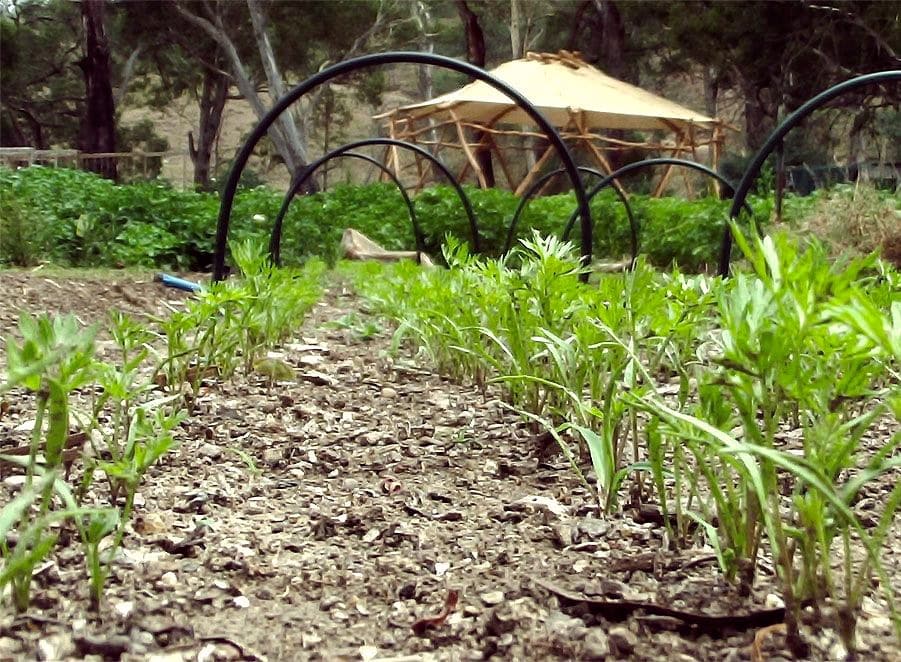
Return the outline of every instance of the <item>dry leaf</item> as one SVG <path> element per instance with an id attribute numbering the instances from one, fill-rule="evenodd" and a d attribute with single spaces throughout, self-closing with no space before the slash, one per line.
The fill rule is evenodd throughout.
<path id="1" fill-rule="evenodd" d="M 436 628 L 444 624 L 447 618 L 453 611 L 456 607 L 458 599 L 458 592 L 455 590 L 449 590 L 444 607 L 438 615 L 431 617 L 421 619 L 413 624 L 412 629 L 417 636 L 424 636 L 429 629 Z"/>

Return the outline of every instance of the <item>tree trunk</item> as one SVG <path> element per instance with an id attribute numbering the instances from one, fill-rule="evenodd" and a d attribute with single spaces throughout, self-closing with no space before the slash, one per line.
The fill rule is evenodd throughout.
<path id="1" fill-rule="evenodd" d="M 420 34 L 419 47 L 421 52 L 433 54 L 434 50 L 433 32 L 434 28 L 433 21 L 428 8 L 424 2 L 419 0 L 413 4 L 413 16 Z M 420 98 L 424 101 L 433 97 L 433 67 L 423 65 L 418 68 L 418 90 Z"/>
<path id="2" fill-rule="evenodd" d="M 849 181 L 857 181 L 860 173 L 860 165 L 864 152 L 863 130 L 871 119 L 872 111 L 866 107 L 855 115 L 852 125 L 849 131 L 849 144 L 847 164 L 848 175 Z"/>
<path id="3" fill-rule="evenodd" d="M 17 111 L 12 110 L 0 117 L 0 145 L 5 146 L 27 146 L 33 143 L 27 139 L 16 118 Z"/>
<path id="4" fill-rule="evenodd" d="M 466 0 L 457 0 L 456 5 L 462 23 L 463 23 L 467 49 L 467 60 L 474 65 L 485 69 L 486 61 L 486 49 L 484 35 L 478 20 L 478 16 L 468 7 Z M 475 150 L 474 156 L 484 176 L 487 187 L 495 187 L 495 177 L 490 148 L 482 147 Z M 472 136 L 478 144 L 485 136 L 484 132 L 478 131 Z"/>
<path id="5" fill-rule="evenodd" d="M 32 146 L 37 149 L 42 150 L 51 149 L 48 143 L 43 130 L 43 126 L 35 115 L 25 108 L 10 106 L 10 112 L 6 114 L 9 124 L 5 127 L 14 133 L 11 141 L 6 137 L 0 144 L 6 146 Z M 16 115 L 20 116 L 24 119 L 31 131 L 31 139 L 27 138 L 16 120 Z"/>
<path id="6" fill-rule="evenodd" d="M 123 102 L 127 94 L 128 88 L 133 78 L 136 63 L 144 48 L 143 44 L 138 44 L 129 56 L 123 68 L 120 83 L 114 97 L 114 102 L 117 107 Z"/>
<path id="7" fill-rule="evenodd" d="M 234 44 L 226 32 L 221 15 L 217 14 L 212 16 L 211 21 L 193 13 L 179 3 L 173 5 L 176 11 L 189 22 L 203 30 L 218 44 L 229 61 L 235 83 L 242 97 L 249 103 L 260 121 L 266 114 L 267 110 L 262 102 Z M 268 130 L 268 135 L 279 154 L 284 160 L 292 175 L 296 170 L 296 151 L 291 148 L 288 140 L 282 131 L 282 126 L 277 123 Z M 300 166 L 306 165 L 301 162 Z"/>
<path id="8" fill-rule="evenodd" d="M 473 64 L 484 67 L 486 56 L 484 37 L 476 15 L 468 6 L 466 0 L 456 0 L 457 10 L 464 28 L 467 51 L 467 60 Z"/>
<path id="9" fill-rule="evenodd" d="M 84 57 L 79 63 L 85 79 L 86 100 L 85 111 L 82 121 L 80 134 L 79 147 L 85 153 L 116 152 L 116 130 L 115 108 L 112 90 L 110 71 L 110 52 L 104 28 L 103 17 L 104 0 L 82 0 L 81 5 L 84 34 Z M 87 169 L 94 171 L 109 179 L 117 180 L 117 168 L 114 158 L 88 159 Z"/>
<path id="10" fill-rule="evenodd" d="M 273 104 L 285 95 L 283 79 L 280 73 L 269 38 L 265 11 L 258 0 L 246 0 L 252 23 L 255 37 L 269 88 L 269 94 Z M 291 109 L 288 109 L 279 116 L 277 122 L 285 138 L 286 146 L 289 153 L 282 155 L 290 171 L 295 174 L 298 169 L 306 166 L 307 160 L 306 142 L 304 132 L 298 125 Z"/>
<path id="11" fill-rule="evenodd" d="M 591 4 L 589 0 L 582 0 L 574 14 L 571 21 L 569 39 L 568 37 L 566 49 L 570 51 L 574 51 L 579 50 L 577 45 L 579 36 L 586 11 Z"/>
<path id="12" fill-rule="evenodd" d="M 331 150 L 332 128 L 332 118 L 336 109 L 336 100 L 335 93 L 331 86 L 327 84 L 322 86 L 323 92 L 319 99 L 323 105 L 323 154 L 327 153 Z M 322 186 L 323 190 L 327 190 L 328 186 L 330 166 L 335 165 L 332 163 L 324 163 L 321 169 L 322 177 Z"/>
<path id="13" fill-rule="evenodd" d="M 523 31 L 523 21 L 521 4 L 522 0 L 511 0 L 511 15 L 509 28 L 511 40 L 511 51 L 512 59 L 518 59 L 523 57 L 524 53 L 524 49 L 522 33 Z"/>
<path id="14" fill-rule="evenodd" d="M 228 77 L 218 69 L 208 68 L 204 72 L 204 78 L 200 101 L 200 117 L 198 133 L 198 140 L 195 146 L 193 134 L 189 132 L 189 153 L 194 166 L 194 184 L 199 190 L 208 191 L 212 190 L 211 179 L 211 163 L 214 146 L 220 129 L 223 111 L 226 102 L 229 83 Z"/>
<path id="15" fill-rule="evenodd" d="M 630 78 L 625 57 L 625 27 L 619 9 L 613 0 L 594 0 L 594 6 L 601 24 L 600 37 L 597 54 L 601 68 L 612 77 L 622 80 L 626 80 Z M 604 152 L 612 169 L 615 170 L 624 165 L 628 155 L 622 151 L 606 149 L 601 145 L 600 150 Z M 613 139 L 624 140 L 628 137 L 626 132 L 622 130 L 608 130 L 604 134 Z"/>
<path id="16" fill-rule="evenodd" d="M 413 17 L 420 34 L 419 47 L 420 51 L 431 54 L 435 51 L 433 38 L 434 32 L 434 23 L 427 5 L 423 0 L 417 0 L 413 4 Z M 418 67 L 418 95 L 420 100 L 429 100 L 434 96 L 433 83 L 433 67 L 422 65 Z M 434 127 L 435 121 L 430 117 L 426 121 L 431 129 L 425 134 L 432 143 L 437 144 L 438 134 Z M 425 171 L 430 180 L 434 180 L 436 176 L 433 162 L 427 161 L 424 165 Z"/>
<path id="17" fill-rule="evenodd" d="M 602 25 L 599 57 L 603 68 L 610 76 L 627 81 L 630 78 L 625 57 L 625 29 L 621 14 L 614 0 L 594 0 L 594 4 Z"/>
<path id="18" fill-rule="evenodd" d="M 769 123 L 767 122 L 765 110 L 760 102 L 756 98 L 746 96 L 744 107 L 745 129 L 746 148 L 752 153 L 756 152 L 764 143 L 769 133 Z"/>
<path id="19" fill-rule="evenodd" d="M 705 105 L 705 112 L 709 118 L 716 118 L 718 111 L 718 102 L 719 82 L 716 71 L 714 67 L 705 67 L 703 73 L 703 82 Z"/>
<path id="20" fill-rule="evenodd" d="M 774 126 L 774 121 L 778 114 L 778 105 L 781 95 L 775 94 L 767 81 L 755 80 L 744 78 L 736 71 L 736 79 L 744 101 L 745 137 L 745 144 L 748 151 L 753 154 L 763 145 Z"/>

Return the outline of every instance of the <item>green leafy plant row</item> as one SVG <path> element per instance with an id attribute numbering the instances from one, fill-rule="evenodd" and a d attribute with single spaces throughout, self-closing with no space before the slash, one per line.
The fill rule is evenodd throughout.
<path id="1" fill-rule="evenodd" d="M 90 173 L 68 169 L 33 167 L 17 170 L 0 169 L 0 262 L 26 265 L 43 259 L 74 266 L 142 266 L 201 271 L 211 263 L 219 199 L 213 194 L 179 191 L 160 183 L 141 183 L 119 186 Z M 392 184 L 375 184 L 367 186 L 340 186 L 328 192 L 298 198 L 292 203 L 285 225 L 282 255 L 287 263 L 300 263 L 313 256 L 332 262 L 338 257 L 341 232 L 352 226 L 393 251 L 414 249 L 412 226 L 404 202 Z M 642 250 L 653 264 L 666 265 L 674 262 L 695 271 L 715 262 L 729 203 L 711 198 L 689 201 L 676 198 L 657 199 L 636 195 L 629 199 L 641 228 Z M 430 252 L 439 254 L 446 234 L 468 241 L 471 231 L 461 203 L 454 189 L 437 185 L 415 196 L 416 211 Z M 239 190 L 232 217 L 231 237 L 237 240 L 267 241 L 283 195 L 265 187 Z M 519 200 L 509 191 L 466 188 L 478 218 L 486 254 L 498 256 Z M 595 251 L 598 256 L 619 259 L 630 252 L 629 228 L 624 207 L 612 192 L 606 191 L 595 197 L 591 209 L 596 220 Z M 547 235 L 559 235 L 576 205 L 572 194 L 532 199 L 520 220 L 521 236 L 528 237 L 532 227 Z M 766 199 L 752 200 L 758 222 L 768 220 L 772 205 Z"/>
<path id="2" fill-rule="evenodd" d="M 901 275 L 876 257 L 834 261 L 816 242 L 803 250 L 785 235 L 747 239 L 735 227 L 738 243 L 752 269 L 728 280 L 655 271 L 641 260 L 631 274 L 605 275 L 589 286 L 579 282 L 580 265 L 572 247 L 536 234 L 504 262 L 468 256 L 465 246 L 450 241 L 445 252 L 451 271 L 423 271 L 412 265 L 356 267 L 358 286 L 383 314 L 396 320 L 396 346 L 412 341 L 444 372 L 482 388 L 496 383 L 511 408 L 552 434 L 578 474 L 597 490 L 601 510 L 614 511 L 630 477 L 630 495 L 657 502 L 673 545 L 688 546 L 702 542 L 713 547 L 724 576 L 746 595 L 753 585 L 764 549 L 770 554 L 786 604 L 789 639 L 796 654 L 805 651 L 799 623 L 802 604 L 813 604 L 822 621 L 833 624 L 853 651 L 856 618 L 873 574 L 892 605 L 891 582 L 883 574 L 879 556 L 901 501 L 901 482 L 877 506 L 875 526 L 864 527 L 853 511 L 856 500 L 875 480 L 899 469 L 901 397 Z M 887 420 L 892 421 L 875 448 L 872 439 Z"/>
<path id="3" fill-rule="evenodd" d="M 309 263 L 303 270 L 274 268 L 258 245 L 247 242 L 232 244 L 232 253 L 243 277 L 213 285 L 187 304 L 186 309 L 148 326 L 114 310 L 107 328 L 119 351 L 116 361 L 99 361 L 93 356 L 97 327 L 82 328 L 74 317 L 22 316 L 16 333 L 6 338 L 6 380 L 0 383 L 0 395 L 31 393 L 37 405 L 28 455 L 0 455 L 0 461 L 22 466 L 27 481 L 17 495 L 0 510 L 0 601 L 8 593 L 17 611 L 28 609 L 33 571 L 53 550 L 66 530 L 82 543 L 93 606 L 97 608 L 135 507 L 134 497 L 148 470 L 173 446 L 180 423 L 190 414 L 201 385 L 230 377 L 239 368 L 252 374 L 267 350 L 292 334 L 319 295 L 322 263 Z M 83 436 L 91 450 L 66 460 L 73 434 Z M 91 405 L 77 414 L 72 400 L 79 395 Z M 82 470 L 78 482 L 69 478 L 73 462 Z M 109 505 L 99 503 L 104 493 Z"/>

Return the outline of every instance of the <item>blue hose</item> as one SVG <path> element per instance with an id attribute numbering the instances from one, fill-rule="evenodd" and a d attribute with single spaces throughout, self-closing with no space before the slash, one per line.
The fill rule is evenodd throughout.
<path id="1" fill-rule="evenodd" d="M 201 291 L 204 289 L 202 285 L 176 277 L 166 274 L 158 274 L 155 278 L 156 281 L 160 282 L 165 286 L 191 292 L 196 292 Z"/>

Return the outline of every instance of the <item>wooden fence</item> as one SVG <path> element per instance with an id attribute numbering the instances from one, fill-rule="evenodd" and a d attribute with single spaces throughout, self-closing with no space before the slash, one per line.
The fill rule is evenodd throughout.
<path id="1" fill-rule="evenodd" d="M 67 149 L 43 150 L 25 147 L 0 148 L 0 165 L 12 168 L 40 165 L 55 167 L 74 167 L 85 169 L 99 160 L 115 159 L 120 178 L 123 182 L 155 179 L 160 177 L 167 180 L 172 186 L 180 189 L 191 188 L 193 184 L 193 169 L 187 151 L 147 152 L 138 151 L 130 152 L 88 153 Z"/>

